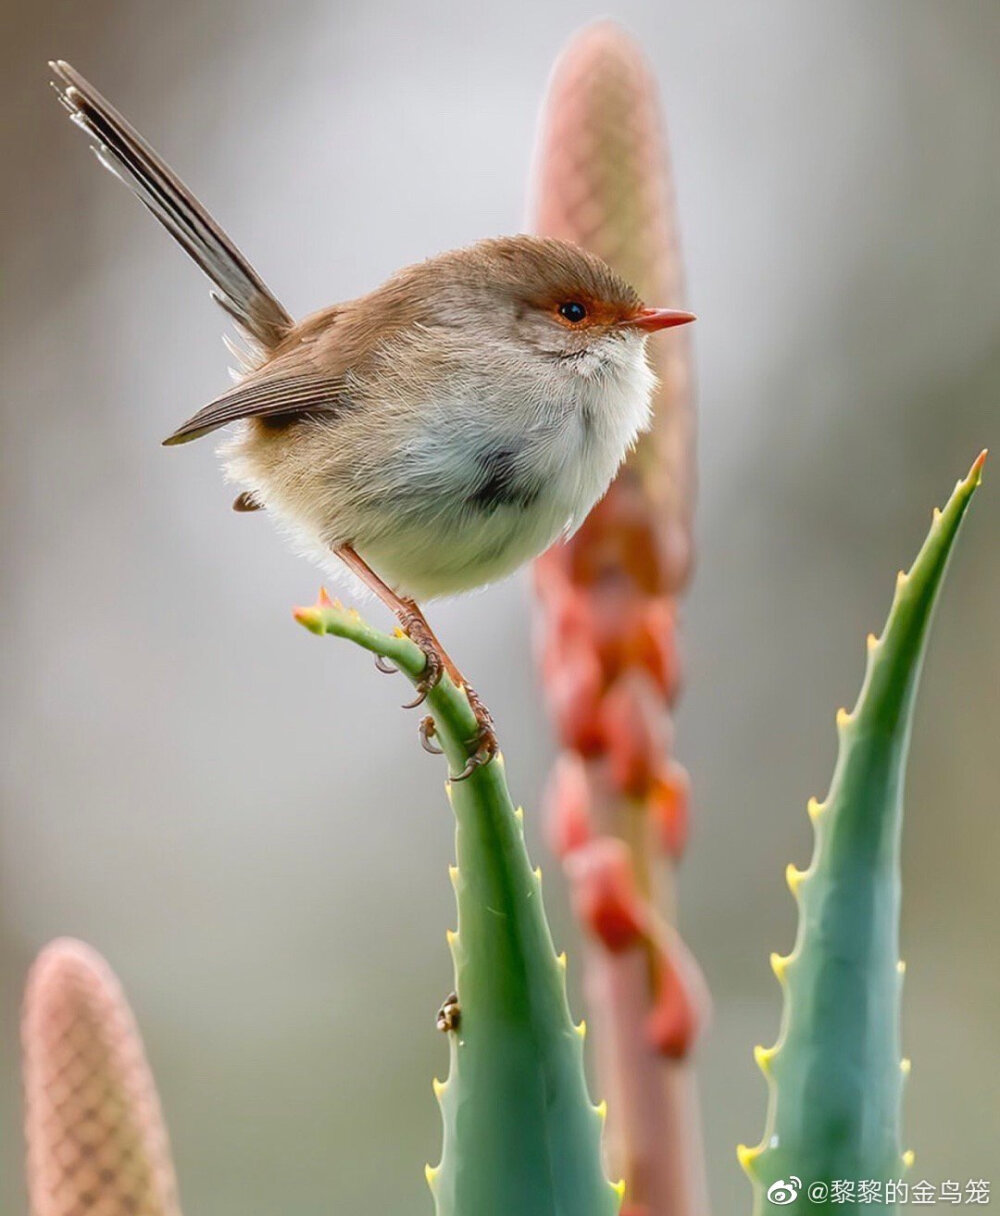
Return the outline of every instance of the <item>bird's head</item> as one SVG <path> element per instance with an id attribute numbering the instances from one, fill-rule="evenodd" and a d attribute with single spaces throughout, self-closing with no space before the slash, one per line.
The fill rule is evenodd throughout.
<path id="1" fill-rule="evenodd" d="M 525 235 L 485 240 L 467 248 L 440 255 L 406 271 L 386 287 L 412 303 L 419 297 L 422 325 L 457 330 L 472 343 L 495 345 L 516 356 L 516 352 L 589 376 L 604 367 L 640 358 L 645 339 L 653 332 L 695 320 L 692 313 L 646 306 L 632 287 L 599 257 L 565 241 Z"/>

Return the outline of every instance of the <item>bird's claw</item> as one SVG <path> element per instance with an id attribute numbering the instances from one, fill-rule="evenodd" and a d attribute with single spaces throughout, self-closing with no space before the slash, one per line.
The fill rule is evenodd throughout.
<path id="1" fill-rule="evenodd" d="M 376 669 L 385 674 L 397 674 L 398 668 L 382 655 L 375 654 L 374 658 L 374 662 Z"/>
<path id="2" fill-rule="evenodd" d="M 478 751 L 469 757 L 462 771 L 457 775 L 450 777 L 450 782 L 455 783 L 466 780 L 473 775 L 476 770 L 489 762 L 495 753 L 487 753 L 483 751 Z"/>
<path id="3" fill-rule="evenodd" d="M 438 644 L 423 618 L 417 613 L 413 613 L 401 622 L 407 637 L 423 651 L 425 658 L 425 666 L 421 675 L 415 684 L 417 695 L 414 700 L 403 705 L 404 709 L 415 708 L 422 704 L 431 690 L 440 682 L 445 668 Z"/>
<path id="4" fill-rule="evenodd" d="M 449 779 L 453 782 L 466 780 L 479 768 L 491 762 L 499 754 L 499 743 L 492 717 L 487 708 L 473 688 L 465 687 L 465 694 L 476 718 L 478 730 L 472 741 L 476 744 L 475 750 L 468 758 L 462 772 Z"/>
<path id="5" fill-rule="evenodd" d="M 420 680 L 415 685 L 417 696 L 410 702 L 404 703 L 403 708 L 408 709 L 416 708 L 424 702 L 428 694 L 440 681 L 444 670 L 443 665 L 435 652 L 427 651 L 425 655 L 427 662 Z"/>
<path id="6" fill-rule="evenodd" d="M 433 717 L 427 714 L 421 721 L 419 728 L 419 734 L 421 745 L 426 752 L 433 755 L 442 755 L 444 751 L 431 741 L 436 733 L 436 729 Z"/>

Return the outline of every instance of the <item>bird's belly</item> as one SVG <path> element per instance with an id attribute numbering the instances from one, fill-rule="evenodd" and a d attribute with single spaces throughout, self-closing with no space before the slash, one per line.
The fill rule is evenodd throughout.
<path id="1" fill-rule="evenodd" d="M 419 600 L 460 593 L 501 579 L 545 549 L 587 505 L 580 502 L 583 431 L 565 416 L 519 428 L 499 426 L 473 411 L 462 411 L 462 419 L 472 417 L 467 425 L 412 431 L 399 444 L 387 478 L 370 481 L 371 491 L 358 478 L 352 498 L 351 544 L 394 589 Z"/>
<path id="2" fill-rule="evenodd" d="M 420 601 L 464 592 L 500 580 L 547 548 L 565 528 L 570 512 L 554 493 L 543 491 L 528 504 L 501 504 L 489 510 L 478 510 L 461 502 L 436 504 L 438 509 L 401 521 L 397 518 L 392 529 L 369 541 L 359 539 L 355 544 L 364 559 L 395 589 Z"/>

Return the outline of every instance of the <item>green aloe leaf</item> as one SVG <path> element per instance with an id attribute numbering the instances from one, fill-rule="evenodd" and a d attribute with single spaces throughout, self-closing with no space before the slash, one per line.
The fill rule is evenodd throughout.
<path id="1" fill-rule="evenodd" d="M 566 998 L 566 958 L 555 953 L 542 899 L 540 872 L 532 869 L 524 842 L 523 815 L 511 801 L 501 756 L 460 781 L 450 780 L 446 787 L 456 820 L 457 865 L 450 869 L 458 905 L 458 930 L 447 935 L 454 961 L 459 1014 L 456 1028 L 450 1032 L 449 1080 L 435 1084 L 445 1126 L 441 1164 L 426 1169 L 438 1216 L 617 1216 L 624 1191 L 607 1180 L 600 1153 L 605 1109 L 590 1102 L 583 1067 L 583 1024 L 573 1025 Z M 358 615 L 322 597 L 315 607 L 297 610 L 296 617 L 313 632 L 342 635 L 392 661 L 411 680 L 419 679 L 425 655 L 406 637 L 385 635 L 365 624 Z M 477 724 L 465 696 L 446 676 L 425 700 L 454 778 L 465 766 Z"/>
<path id="2" fill-rule="evenodd" d="M 764 1136 L 758 1148 L 740 1148 L 740 1159 L 754 1185 L 757 1213 L 774 1210 L 775 1202 L 793 1214 L 854 1211 L 836 1192 L 835 1182 L 884 1184 L 900 1178 L 912 1157 L 902 1152 L 900 1126 L 902 1085 L 910 1064 L 901 1058 L 899 1022 L 903 966 L 899 958 L 900 854 L 904 776 L 915 697 L 932 611 L 963 516 L 980 479 L 985 452 L 957 487 L 943 511 L 935 511 L 931 530 L 909 573 L 900 573 L 883 637 L 869 636 L 866 675 L 854 710 L 838 712 L 839 754 L 827 799 L 808 805 L 815 832 L 814 854 L 807 870 L 788 869 L 788 882 L 799 904 L 798 935 L 791 955 L 771 959 L 785 995 L 781 1031 L 775 1047 L 756 1050 L 757 1060 L 769 1083 L 769 1106 Z"/>

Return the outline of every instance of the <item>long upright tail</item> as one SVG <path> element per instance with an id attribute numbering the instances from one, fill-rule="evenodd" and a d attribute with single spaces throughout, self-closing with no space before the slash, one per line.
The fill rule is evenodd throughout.
<path id="1" fill-rule="evenodd" d="M 293 321 L 237 247 L 169 167 L 105 98 L 65 61 L 59 60 L 49 64 L 57 80 L 53 82 L 61 101 L 73 119 L 94 141 L 94 150 L 102 164 L 126 184 L 196 262 L 215 285 L 212 296 L 248 334 L 266 349 L 274 348 L 293 325 Z"/>

